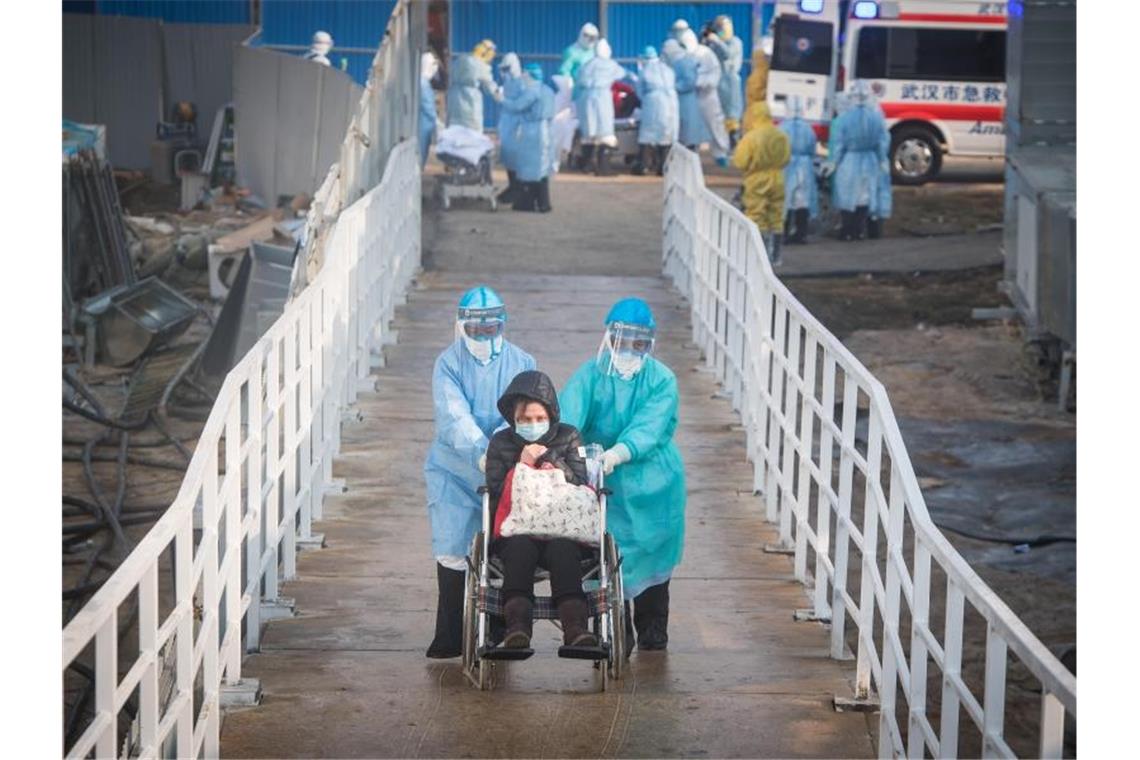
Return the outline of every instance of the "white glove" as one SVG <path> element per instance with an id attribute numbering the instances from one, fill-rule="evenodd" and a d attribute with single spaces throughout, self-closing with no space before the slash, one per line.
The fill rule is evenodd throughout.
<path id="1" fill-rule="evenodd" d="M 487 459 L 486 454 L 480 456 L 478 463 L 478 467 L 479 471 L 485 473 L 486 463 Z"/>
<path id="2" fill-rule="evenodd" d="M 604 452 L 602 458 L 603 471 L 605 475 L 611 475 L 616 466 L 629 462 L 631 458 L 631 453 L 624 444 L 619 443 Z"/>

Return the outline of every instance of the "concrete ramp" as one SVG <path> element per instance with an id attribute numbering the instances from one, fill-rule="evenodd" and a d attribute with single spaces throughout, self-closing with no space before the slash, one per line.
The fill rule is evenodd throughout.
<path id="1" fill-rule="evenodd" d="M 348 493 L 328 498 L 321 524 L 328 546 L 300 556 L 297 580 L 283 585 L 282 594 L 296 598 L 297 617 L 268 623 L 261 652 L 248 658 L 242 673 L 261 680 L 265 698 L 257 708 L 226 714 L 221 753 L 232 757 L 871 757 L 873 717 L 834 711 L 832 696 L 852 694 L 853 664 L 830 660 L 825 627 L 793 621 L 793 611 L 808 604 L 802 588 L 793 578 L 790 558 L 761 551 L 778 536 L 763 519 L 763 504 L 750 493 L 752 477 L 737 419 L 689 342 L 688 306 L 659 277 L 525 272 L 526 245 L 536 258 L 547 255 L 532 237 L 509 234 L 515 225 L 559 227 L 567 272 L 575 272 L 575 253 L 566 242 L 564 208 L 589 209 L 592 217 L 616 225 L 627 210 L 604 204 L 595 190 L 616 184 L 561 180 L 550 215 L 458 210 L 447 215 L 424 213 L 442 241 L 474 225 L 494 225 L 496 245 L 463 253 L 467 257 L 509 256 L 519 265 L 492 276 L 447 269 L 448 256 L 437 256 L 397 314 L 398 344 L 388 348 L 375 393 L 361 394 L 358 409 L 364 420 L 346 423 L 334 475 L 346 479 Z M 652 305 L 660 325 L 657 355 L 677 373 L 681 394 L 679 440 L 689 487 L 685 557 L 673 580 L 668 652 L 634 652 L 625 679 L 604 694 L 590 663 L 556 658 L 560 632 L 548 621 L 535 622 L 535 656 L 526 662 L 498 663 L 493 691 L 479 692 L 464 680 L 458 660 L 434 661 L 423 657 L 434 627 L 435 580 L 421 466 L 432 434 L 430 379 L 435 356 L 451 341 L 455 304 L 462 291 L 483 279 L 499 290 L 509 308 L 508 338 L 532 352 L 558 385 L 597 350 L 604 313 L 620 296 L 639 295 Z M 659 183 L 626 181 L 620 193 L 648 210 L 660 203 Z M 660 253 L 659 213 L 639 230 L 658 237 L 639 241 L 641 251 Z M 599 261 L 595 238 L 580 260 Z M 644 271 L 647 263 L 639 259 L 629 268 Z M 611 271 L 622 265 L 607 259 L 604 268 Z"/>

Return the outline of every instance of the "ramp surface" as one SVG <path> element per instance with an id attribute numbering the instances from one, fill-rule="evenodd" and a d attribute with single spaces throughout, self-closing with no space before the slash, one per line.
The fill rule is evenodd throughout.
<path id="1" fill-rule="evenodd" d="M 326 533 L 327 547 L 300 556 L 297 580 L 284 585 L 282 595 L 296 597 L 297 617 L 268 623 L 261 652 L 248 658 L 242 674 L 261 679 L 265 698 L 258 708 L 226 714 L 221 751 L 228 757 L 860 757 L 873 756 L 873 716 L 833 711 L 832 696 L 852 694 L 853 663 L 830 660 L 825 627 L 793 621 L 793 611 L 808 604 L 787 556 L 762 553 L 777 534 L 763 519 L 763 503 L 751 495 L 751 473 L 737 419 L 689 342 L 688 306 L 652 270 L 660 256 L 660 184 L 651 181 L 601 182 L 559 177 L 553 214 L 489 213 L 479 207 L 424 214 L 431 264 L 397 315 L 398 344 L 388 348 L 375 392 L 360 396 L 361 421 L 346 424 L 334 474 L 347 480 L 348 493 L 326 499 L 325 518 L 315 529 Z M 547 621 L 536 622 L 533 659 L 497 665 L 494 690 L 480 693 L 463 679 L 458 660 L 434 661 L 423 657 L 434 627 L 435 583 L 421 466 L 432 434 L 430 379 L 434 357 L 451 341 L 455 305 L 461 292 L 483 278 L 499 290 L 509 308 L 508 338 L 532 352 L 558 385 L 597 350 L 604 314 L 616 299 L 636 294 L 651 303 L 660 325 L 657 355 L 677 373 L 681 392 L 679 440 L 689 486 L 685 556 L 671 584 L 670 642 L 668 652 L 634 652 L 626 678 L 605 694 L 590 663 L 556 658 L 561 633 Z M 598 247 L 607 238 L 594 229 L 577 250 L 568 226 L 580 223 L 608 225 L 609 240 L 635 239 L 633 246 Z M 459 260 L 491 263 L 475 272 L 451 268 Z M 543 229 L 558 229 L 559 246 L 543 248 Z M 558 256 L 565 274 L 552 274 Z M 634 276 L 621 276 L 625 258 Z"/>

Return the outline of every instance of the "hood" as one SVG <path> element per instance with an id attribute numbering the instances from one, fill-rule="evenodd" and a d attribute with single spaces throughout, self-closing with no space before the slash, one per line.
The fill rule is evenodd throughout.
<path id="1" fill-rule="evenodd" d="M 518 400 L 523 399 L 538 401 L 546 407 L 550 418 L 551 429 L 555 428 L 559 422 L 560 414 L 556 389 L 550 377 L 541 371 L 527 370 L 517 374 L 499 400 L 497 406 L 504 419 L 513 429 L 514 425 L 514 408 Z"/>

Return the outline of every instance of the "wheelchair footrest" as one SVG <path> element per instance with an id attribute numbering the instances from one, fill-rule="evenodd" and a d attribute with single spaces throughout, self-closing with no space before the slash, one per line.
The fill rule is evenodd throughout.
<path id="1" fill-rule="evenodd" d="M 494 647 L 485 647 L 478 649 L 478 655 L 481 659 L 496 660 L 525 660 L 532 656 L 535 651 L 531 648 L 514 648 L 498 646 Z"/>
<path id="2" fill-rule="evenodd" d="M 591 660 L 596 661 L 601 660 L 605 660 L 609 658 L 609 647 L 604 645 L 594 646 L 576 646 L 564 645 L 559 647 L 558 653 L 559 657 L 565 658 Z"/>

